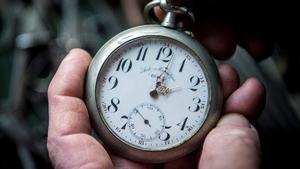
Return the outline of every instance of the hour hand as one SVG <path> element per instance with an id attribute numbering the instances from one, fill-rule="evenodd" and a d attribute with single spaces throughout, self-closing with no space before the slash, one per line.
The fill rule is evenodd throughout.
<path id="1" fill-rule="evenodd" d="M 159 86 L 156 90 L 158 94 L 165 95 L 167 95 L 173 92 L 177 91 L 181 89 L 180 87 L 169 88 L 165 86 Z"/>
<path id="2" fill-rule="evenodd" d="M 150 91 L 150 96 L 154 98 L 156 98 L 160 95 L 164 95 L 164 96 L 176 91 L 180 90 L 181 88 L 179 87 L 169 88 L 165 86 L 158 86 L 157 88 Z"/>

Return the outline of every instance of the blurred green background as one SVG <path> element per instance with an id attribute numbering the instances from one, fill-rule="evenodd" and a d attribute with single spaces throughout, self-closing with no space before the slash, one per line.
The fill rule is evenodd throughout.
<path id="1" fill-rule="evenodd" d="M 0 169 L 48 169 L 52 168 L 48 155 L 46 147 L 48 120 L 47 93 L 48 85 L 59 64 L 69 50 L 75 47 L 81 47 L 93 54 L 112 36 L 129 27 L 144 23 L 141 12 L 146 0 L 56 0 L 0 0 Z M 300 61 L 298 52 L 299 38 L 298 28 L 296 26 L 298 20 L 297 9 L 293 9 L 293 4 L 289 2 L 273 1 L 263 3 L 257 0 L 245 4 L 240 1 L 232 1 L 205 0 L 197 1 L 197 5 L 194 10 L 199 6 L 199 12 L 194 12 L 201 16 L 208 15 L 213 18 L 227 18 L 248 28 L 244 30 L 261 29 L 274 43 L 275 48 L 271 57 L 258 63 L 240 46 L 228 62 L 237 68 L 243 80 L 251 76 L 259 78 L 266 86 L 268 94 L 266 108 L 260 118 L 254 122 L 259 132 L 262 143 L 262 168 L 299 168 L 297 157 L 292 154 L 300 152 L 300 117 L 300 96 L 299 71 Z M 289 10 L 283 14 L 279 11 Z"/>

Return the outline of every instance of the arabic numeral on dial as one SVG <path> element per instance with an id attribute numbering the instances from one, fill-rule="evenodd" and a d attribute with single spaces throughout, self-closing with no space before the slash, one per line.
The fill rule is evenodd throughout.
<path id="1" fill-rule="evenodd" d="M 162 131 L 164 132 L 160 133 L 158 138 L 162 141 L 166 141 L 170 139 L 170 134 L 166 131 Z M 173 126 L 164 126 L 164 129 L 169 129 Z"/>
<path id="2" fill-rule="evenodd" d="M 171 58 L 172 53 L 173 53 L 171 48 L 167 47 L 161 47 L 156 58 L 156 60 L 160 60 L 164 62 L 169 62 Z"/>
<path id="3" fill-rule="evenodd" d="M 119 111 L 118 110 L 118 106 L 116 105 L 120 104 L 120 100 L 117 98 L 115 97 L 111 99 L 111 103 L 108 107 L 108 111 L 112 113 Z"/>
<path id="4" fill-rule="evenodd" d="M 178 122 L 177 126 L 181 126 L 181 131 L 183 131 L 186 125 L 186 123 L 188 119 L 188 117 L 187 117 L 179 123 Z"/>
<path id="5" fill-rule="evenodd" d="M 109 89 L 111 90 L 115 88 L 118 84 L 118 80 L 117 77 L 113 76 L 111 76 L 108 78 L 108 82 L 113 86 Z"/>
<path id="6" fill-rule="evenodd" d="M 125 73 L 129 72 L 131 70 L 132 66 L 132 61 L 129 59 L 125 59 L 124 61 L 123 57 L 119 62 L 119 63 L 117 67 L 116 71 L 119 71 L 120 69 Z"/>
<path id="7" fill-rule="evenodd" d="M 130 123 L 129 126 L 131 129 L 135 129 L 135 125 L 132 123 Z M 136 133 L 133 134 L 136 135 Z"/>
<path id="8" fill-rule="evenodd" d="M 180 72 L 182 72 L 186 61 L 186 59 L 184 59 L 181 64 L 179 71 Z"/>
<path id="9" fill-rule="evenodd" d="M 147 55 L 148 48 L 141 47 L 139 51 L 138 55 L 136 59 L 138 61 L 144 61 L 145 59 L 146 53 Z"/>
<path id="10" fill-rule="evenodd" d="M 205 108 L 205 104 L 203 102 L 200 106 L 200 109 L 204 109 Z"/>
<path id="11" fill-rule="evenodd" d="M 138 144 L 143 145 L 146 143 L 142 140 L 138 140 Z"/>
<path id="12" fill-rule="evenodd" d="M 124 130 L 125 130 L 128 123 L 128 116 L 122 116 L 121 119 L 122 121 L 126 120 L 126 123 L 120 128 Z M 123 119 L 125 120 L 122 120 Z"/>
<path id="13" fill-rule="evenodd" d="M 194 104 L 193 105 L 188 107 L 188 110 L 192 112 L 196 112 L 200 110 L 200 108 L 199 104 L 201 103 L 201 99 L 199 97 L 195 97 L 193 98 Z"/>
<path id="14" fill-rule="evenodd" d="M 115 130 L 119 133 L 122 131 L 119 127 L 116 127 Z"/>
<path id="15" fill-rule="evenodd" d="M 193 91 L 197 91 L 199 89 L 197 87 L 200 83 L 201 82 L 199 77 L 197 76 L 192 76 L 189 80 L 192 85 L 192 87 L 188 88 Z"/>

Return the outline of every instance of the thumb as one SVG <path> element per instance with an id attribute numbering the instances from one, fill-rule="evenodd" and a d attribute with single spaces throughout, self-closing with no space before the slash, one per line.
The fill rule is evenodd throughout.
<path id="1" fill-rule="evenodd" d="M 239 114 L 227 114 L 221 118 L 215 129 L 212 130 L 208 135 L 205 140 L 198 165 L 198 169 L 207 169 L 205 168 L 214 169 L 242 169 L 254 169 L 259 168 L 260 158 L 259 160 L 260 150 L 260 145 L 258 135 L 255 129 L 243 115 Z"/>

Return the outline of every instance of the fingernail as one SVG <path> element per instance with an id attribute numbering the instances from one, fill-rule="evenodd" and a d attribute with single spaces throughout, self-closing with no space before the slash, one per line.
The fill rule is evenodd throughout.
<path id="1" fill-rule="evenodd" d="M 251 128 L 251 124 L 250 123 L 243 115 L 235 113 L 229 113 L 225 115 L 219 120 L 219 121 L 217 125 L 220 126 L 227 125 L 231 125 L 240 127 L 244 127 Z"/>

